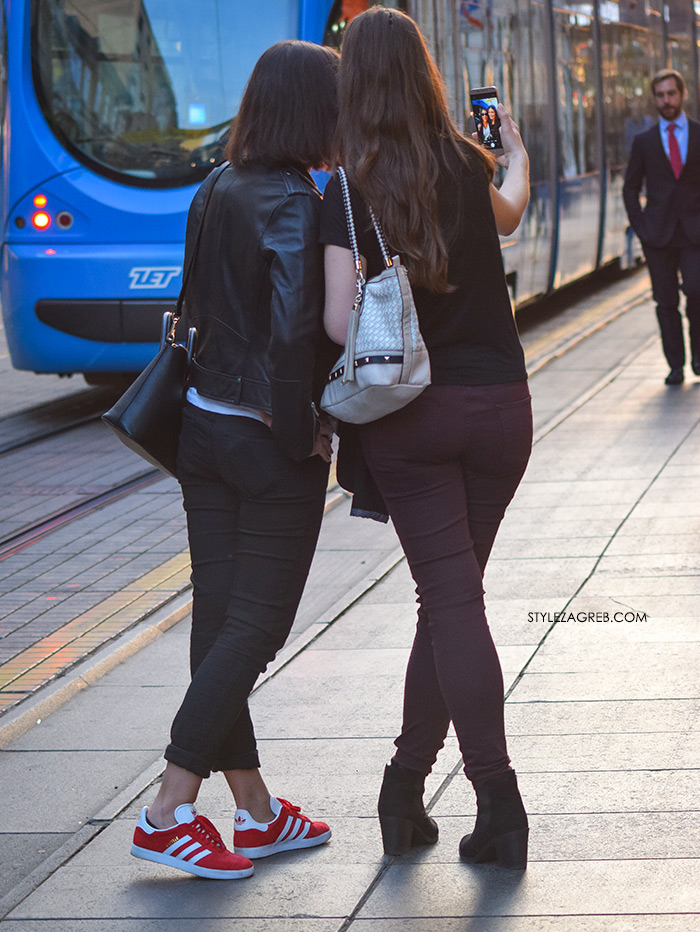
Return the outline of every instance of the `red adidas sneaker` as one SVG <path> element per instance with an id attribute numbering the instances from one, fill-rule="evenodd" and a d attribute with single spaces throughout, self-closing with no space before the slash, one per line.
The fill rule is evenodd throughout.
<path id="1" fill-rule="evenodd" d="M 212 879 L 238 879 L 253 875 L 254 867 L 250 860 L 233 853 L 226 848 L 219 833 L 210 821 L 197 813 L 192 804 L 182 804 L 175 809 L 176 825 L 160 831 L 149 824 L 146 817 L 147 808 L 143 809 L 137 824 L 130 853 L 136 857 L 168 865 L 195 875 Z"/>
<path id="2" fill-rule="evenodd" d="M 283 799 L 271 797 L 270 805 L 275 817 L 270 823 L 259 823 L 252 819 L 248 811 L 243 809 L 237 809 L 234 822 L 234 849 L 236 853 L 252 859 L 265 857 L 286 850 L 307 848 L 323 844 L 331 838 L 331 830 L 325 822 L 313 821 L 301 813 L 300 808 Z"/>

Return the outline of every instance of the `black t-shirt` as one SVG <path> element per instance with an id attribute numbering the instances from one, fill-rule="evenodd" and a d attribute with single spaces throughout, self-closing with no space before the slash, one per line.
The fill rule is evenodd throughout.
<path id="1" fill-rule="evenodd" d="M 489 181 L 480 160 L 467 149 L 468 166 L 461 162 L 455 154 L 450 156 L 451 170 L 443 170 L 437 182 L 441 230 L 454 231 L 448 239 L 448 281 L 456 290 L 442 294 L 414 286 L 413 291 L 422 334 L 429 351 L 433 384 L 489 385 L 527 379 L 523 354 L 513 316 L 489 192 Z M 322 208 L 320 242 L 350 248 L 350 244 L 340 184 L 336 174 L 327 184 Z M 367 259 L 366 277 L 373 277 L 382 271 L 383 261 L 368 209 L 357 189 L 349 185 L 360 253 Z"/>

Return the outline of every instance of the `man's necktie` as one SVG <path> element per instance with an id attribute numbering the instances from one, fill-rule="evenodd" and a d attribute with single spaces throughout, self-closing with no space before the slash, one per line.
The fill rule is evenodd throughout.
<path id="1" fill-rule="evenodd" d="M 683 167 L 683 162 L 681 156 L 679 144 L 674 132 L 677 127 L 675 123 L 671 123 L 668 127 L 669 158 L 672 170 L 677 180 L 679 178 Z"/>

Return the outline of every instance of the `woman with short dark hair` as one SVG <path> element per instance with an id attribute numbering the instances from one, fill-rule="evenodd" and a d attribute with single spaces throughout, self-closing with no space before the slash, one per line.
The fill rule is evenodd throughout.
<path id="1" fill-rule="evenodd" d="M 211 174 L 195 197 L 188 217 L 185 268 L 196 250 L 185 302 L 185 323 L 198 329 L 183 419 L 177 466 L 187 517 L 192 568 L 193 602 L 190 659 L 192 680 L 172 726 L 165 772 L 153 804 L 142 812 L 135 831 L 132 854 L 202 876 L 227 880 L 251 875 L 254 859 L 281 851 L 320 845 L 330 838 L 329 826 L 309 819 L 287 800 L 272 796 L 264 783 L 247 699 L 257 679 L 287 639 L 306 582 L 322 519 L 330 458 L 331 430 L 315 409 L 334 352 L 322 332 L 323 258 L 318 236 L 321 196 L 308 171 L 328 162 L 337 113 L 337 52 L 308 43 L 290 40 L 267 49 L 253 69 L 225 152 L 229 161 Z M 214 770 L 222 770 L 236 801 L 232 852 L 213 825 L 193 808 L 201 783 Z"/>
<path id="2" fill-rule="evenodd" d="M 528 160 L 516 127 L 502 106 L 498 108 L 507 175 L 499 190 L 493 186 L 494 160 L 457 130 L 447 109 L 443 82 L 414 21 L 400 12 L 376 7 L 352 20 L 345 34 L 340 70 L 340 104 L 336 160 L 347 172 L 359 246 L 368 279 L 385 267 L 370 218 L 370 206 L 379 220 L 391 251 L 407 266 L 423 337 L 430 355 L 433 383 L 403 409 L 359 428 L 359 447 L 399 535 L 419 594 L 418 625 L 406 675 L 403 726 L 378 799 L 385 853 L 401 855 L 415 845 L 437 842 L 438 828 L 422 806 L 423 787 L 453 722 L 467 773 L 477 792 L 478 816 L 475 831 L 461 841 L 460 854 L 467 861 L 497 860 L 505 866 L 526 866 L 528 822 L 505 746 L 502 671 L 485 616 L 482 576 L 499 524 L 525 470 L 531 447 L 532 423 L 526 371 L 508 293 L 497 234 L 514 232 L 528 202 Z M 356 278 L 339 182 L 334 177 L 325 189 L 320 236 L 325 245 L 327 333 L 343 344 L 356 291 Z M 358 513 L 377 513 L 382 505 L 362 468 L 362 459 L 343 425 L 338 474 L 354 492 Z M 343 469 L 348 439 L 351 443 L 348 469 Z"/>

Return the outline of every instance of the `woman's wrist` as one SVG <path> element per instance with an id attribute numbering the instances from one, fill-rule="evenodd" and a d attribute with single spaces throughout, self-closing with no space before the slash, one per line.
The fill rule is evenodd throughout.
<path id="1" fill-rule="evenodd" d="M 522 169 L 529 170 L 529 158 L 526 151 L 523 148 L 510 153 L 505 153 L 508 159 L 508 167 L 509 169 L 514 167 Z"/>

